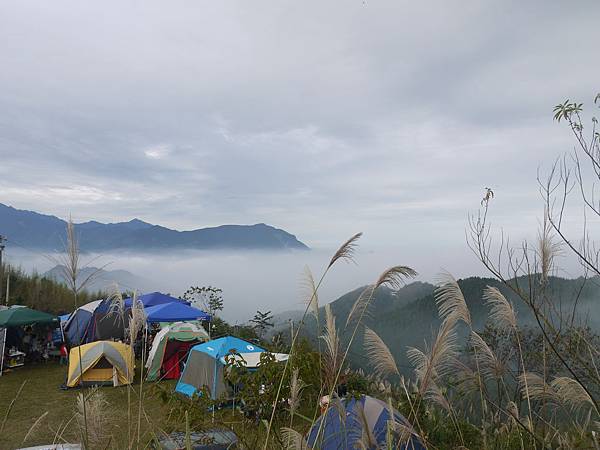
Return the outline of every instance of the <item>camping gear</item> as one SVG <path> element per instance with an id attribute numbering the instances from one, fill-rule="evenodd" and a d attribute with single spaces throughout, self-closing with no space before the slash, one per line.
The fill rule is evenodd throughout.
<path id="1" fill-rule="evenodd" d="M 189 305 L 190 303 L 182 299 L 176 298 L 169 295 L 158 292 L 154 292 L 139 296 L 137 300 L 141 302 L 145 309 L 146 308 L 162 304 L 173 303 L 181 303 Z M 125 308 L 131 308 L 133 303 L 133 299 L 128 297 L 125 301 Z"/>
<path id="2" fill-rule="evenodd" d="M 116 300 L 111 297 L 100 302 L 93 311 L 89 326 L 83 342 L 91 342 L 105 340 L 124 340 L 125 336 L 125 329 L 129 319 L 129 315 L 125 308 L 121 308 Z"/>
<path id="3" fill-rule="evenodd" d="M 181 377 L 176 387 L 176 391 L 190 397 L 197 393 L 204 386 L 208 387 L 212 399 L 217 399 L 228 390 L 225 384 L 223 373 L 225 365 L 221 359 L 228 354 L 233 353 L 245 353 L 264 352 L 265 350 L 253 344 L 238 338 L 231 336 L 227 336 L 196 345 L 190 350 L 186 365 Z"/>
<path id="4" fill-rule="evenodd" d="M 189 441 L 193 450 L 233 450 L 237 449 L 238 438 L 232 430 L 224 429 L 212 429 L 200 432 L 193 432 L 189 433 Z M 186 448 L 186 432 L 173 432 L 159 440 L 160 449 L 165 450 L 178 450 Z"/>
<path id="5" fill-rule="evenodd" d="M 58 324 L 59 322 L 57 317 L 53 315 L 25 307 L 11 307 L 11 308 L 0 310 L 0 326 L 5 328 L 12 327 L 39 324 Z"/>
<path id="6" fill-rule="evenodd" d="M 148 323 L 169 322 L 178 322 L 200 320 L 210 320 L 210 315 L 196 308 L 190 306 L 184 303 L 172 302 L 145 308 L 145 311 Z"/>
<path id="7" fill-rule="evenodd" d="M 310 448 L 318 448 L 322 450 L 355 449 L 364 442 L 363 437 L 368 436 L 370 441 L 368 447 L 360 447 L 372 450 L 383 448 L 387 448 L 386 443 L 388 429 L 392 434 L 393 448 L 400 450 L 422 450 L 426 448 L 408 421 L 395 409 L 390 413 L 389 407 L 385 402 L 369 396 L 363 396 L 359 398 L 341 399 L 337 398 L 332 401 L 327 412 L 318 419 L 312 427 L 308 435 L 308 444 Z M 388 427 L 389 421 L 393 421 L 393 427 Z"/>
<path id="8" fill-rule="evenodd" d="M 69 366 L 66 387 L 74 387 L 80 384 L 87 385 L 110 385 L 117 386 L 132 383 L 134 374 L 134 355 L 131 346 L 118 342 L 104 341 L 98 341 L 72 348 L 69 355 Z"/>
<path id="9" fill-rule="evenodd" d="M 77 346 L 86 342 L 85 338 L 94 312 L 98 306 L 102 303 L 102 300 L 97 300 L 88 303 L 76 309 L 63 324 L 61 315 L 61 322 L 64 335 L 66 340 L 70 346 Z"/>
<path id="10" fill-rule="evenodd" d="M 201 327 L 193 323 L 177 322 L 167 326 L 159 331 L 154 338 L 146 366 L 148 370 L 147 377 L 147 381 L 155 381 L 159 379 L 178 379 L 180 376 L 180 362 L 185 361 L 191 347 L 200 342 L 208 341 L 209 337 L 206 331 Z"/>
<path id="11" fill-rule="evenodd" d="M 264 353 L 268 353 L 273 356 L 276 362 L 280 362 L 285 361 L 289 358 L 288 354 L 281 353 L 261 352 L 252 352 L 250 353 L 242 353 L 231 355 L 231 359 L 232 357 L 235 362 L 241 362 L 246 368 L 251 369 L 257 368 L 260 364 L 261 358 Z M 224 356 L 220 358 L 221 364 L 227 364 L 226 357 Z"/>

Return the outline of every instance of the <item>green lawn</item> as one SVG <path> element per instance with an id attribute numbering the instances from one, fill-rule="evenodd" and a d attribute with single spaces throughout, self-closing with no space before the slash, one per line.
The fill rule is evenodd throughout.
<path id="1" fill-rule="evenodd" d="M 58 430 L 68 424 L 62 436 L 68 442 L 79 442 L 76 423 L 73 419 L 77 395 L 81 390 L 61 390 L 60 385 L 64 382 L 67 368 L 54 363 L 47 363 L 17 369 L 0 377 L 0 426 L 5 417 L 11 402 L 15 397 L 21 385 L 25 384 L 7 418 L 4 430 L 0 435 L 0 449 L 10 449 L 52 443 Z M 139 374 L 136 375 L 136 383 L 131 387 L 101 387 L 109 404 L 109 432 L 111 436 L 109 448 L 123 449 L 128 447 L 128 392 L 131 399 L 132 410 L 130 423 L 137 424 L 137 416 L 139 392 Z M 147 443 L 151 437 L 151 432 L 158 433 L 166 424 L 169 408 L 160 401 L 152 384 L 144 384 L 144 411 L 141 429 L 141 441 Z M 39 422 L 25 443 L 23 440 L 32 426 L 47 410 L 49 413 Z M 160 383 L 162 387 L 173 389 L 174 381 Z M 135 424 L 130 429 L 135 430 Z"/>

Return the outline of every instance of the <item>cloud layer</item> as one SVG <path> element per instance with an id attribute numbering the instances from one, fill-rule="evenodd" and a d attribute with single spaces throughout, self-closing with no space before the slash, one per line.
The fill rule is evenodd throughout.
<path id="1" fill-rule="evenodd" d="M 134 217 L 180 229 L 231 223 L 266 222 L 288 230 L 312 247 L 332 247 L 356 231 L 364 231 L 371 245 L 403 247 L 402 263 L 430 254 L 427 271 L 439 267 L 443 253 L 463 246 L 467 213 L 477 208 L 485 186 L 495 189 L 494 213 L 499 225 L 518 234 L 533 234 L 541 210 L 536 181 L 536 170 L 573 146 L 566 128 L 551 123 L 551 106 L 568 97 L 590 102 L 598 89 L 599 4 L 594 1 L 577 3 L 464 1 L 428 3 L 385 1 L 124 2 L 22 1 L 0 5 L 0 202 L 80 220 L 124 221 Z M 458 263 L 470 257 L 466 250 L 454 254 Z"/>

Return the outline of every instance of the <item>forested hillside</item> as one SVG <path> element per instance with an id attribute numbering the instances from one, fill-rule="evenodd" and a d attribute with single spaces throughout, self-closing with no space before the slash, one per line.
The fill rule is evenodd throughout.
<path id="1" fill-rule="evenodd" d="M 377 332 L 390 349 L 399 366 L 408 370 L 410 366 L 406 356 L 407 347 L 423 347 L 426 342 L 431 342 L 441 322 L 438 317 L 438 312 L 434 296 L 434 286 L 428 283 L 415 282 L 407 285 L 396 292 L 384 286 L 376 291 L 367 316 L 364 320 L 365 325 Z M 577 324 L 587 326 L 596 331 L 600 330 L 600 308 L 594 303 L 600 293 L 599 279 L 565 279 L 551 276 L 546 291 L 547 297 L 555 309 L 561 311 L 563 316 L 570 319 L 573 307 L 577 301 L 578 313 L 574 319 Z M 533 317 L 529 309 L 513 295 L 511 291 L 495 279 L 476 277 L 470 277 L 458 281 L 470 311 L 474 328 L 480 330 L 485 328 L 489 313 L 482 298 L 484 289 L 489 285 L 498 288 L 514 305 L 520 325 L 525 326 L 533 324 Z M 346 321 L 352 306 L 365 287 L 361 287 L 346 294 L 331 303 L 331 307 L 342 341 L 348 341 L 352 326 L 345 330 Z M 368 367 L 364 354 L 362 337 L 354 340 L 349 357 L 350 362 L 356 367 Z M 316 323 L 312 315 L 307 319 L 306 336 L 316 343 Z M 320 308 L 319 314 L 321 327 L 324 323 L 324 308 Z M 512 281 L 527 287 L 527 280 L 523 278 Z"/>
<path id="2" fill-rule="evenodd" d="M 64 284 L 58 282 L 51 278 L 35 273 L 29 274 L 25 273 L 22 269 L 8 266 L 4 266 L 0 292 L 1 305 L 24 305 L 39 310 L 56 314 L 62 314 L 72 312 L 75 308 L 75 300 L 72 291 Z M 77 298 L 77 305 L 81 305 L 89 301 L 105 297 L 106 295 L 100 292 L 91 293 L 85 292 L 79 292 Z M 7 277 L 10 277 L 10 285 L 8 303 L 6 300 Z"/>

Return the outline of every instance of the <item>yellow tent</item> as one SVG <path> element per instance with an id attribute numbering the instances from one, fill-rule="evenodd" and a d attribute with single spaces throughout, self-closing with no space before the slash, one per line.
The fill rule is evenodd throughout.
<path id="1" fill-rule="evenodd" d="M 90 385 L 111 384 L 115 386 L 130 384 L 133 380 L 135 363 L 133 350 L 131 346 L 122 343 L 109 341 L 99 341 L 72 348 L 69 355 L 69 365 L 67 383 L 67 387 L 74 387 L 79 384 Z"/>

